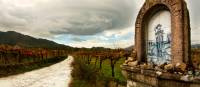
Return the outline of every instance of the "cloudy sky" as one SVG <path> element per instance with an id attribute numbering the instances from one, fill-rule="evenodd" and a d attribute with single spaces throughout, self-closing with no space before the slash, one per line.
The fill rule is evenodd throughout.
<path id="1" fill-rule="evenodd" d="M 55 41 L 55 42 L 68 45 L 75 47 L 86 47 L 101 46 L 113 48 L 126 47 L 134 44 L 134 23 L 138 12 L 145 0 L 0 0 L 0 31 L 16 31 L 25 34 L 33 36 L 39 38 L 43 38 Z M 187 0 L 190 12 L 192 32 L 192 43 L 200 43 L 200 39 L 194 37 L 199 37 L 200 33 L 200 12 L 198 6 L 200 4 L 200 0 Z"/>

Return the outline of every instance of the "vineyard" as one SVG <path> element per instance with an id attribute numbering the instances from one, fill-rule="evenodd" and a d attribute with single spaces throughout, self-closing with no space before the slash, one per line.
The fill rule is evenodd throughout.
<path id="1" fill-rule="evenodd" d="M 113 50 L 109 49 L 110 50 L 106 49 L 107 50 L 95 51 L 79 51 L 74 53 L 73 55 L 75 59 L 75 61 L 73 65 L 74 69 L 72 74 L 73 78 L 73 83 L 72 81 L 71 87 L 105 87 L 109 86 L 113 87 L 112 85 L 124 86 L 126 85 L 126 81 L 124 77 L 122 76 L 120 66 L 131 54 L 130 54 L 131 52 L 130 51 L 126 51 L 122 49 L 117 49 Z"/>
<path id="2" fill-rule="evenodd" d="M 58 50 L 49 49 L 41 48 L 21 48 L 17 46 L 1 45 L 0 46 L 0 77 L 24 72 L 27 71 L 42 67 L 43 66 L 51 65 L 52 64 L 60 61 L 67 57 L 69 55 L 67 55 L 69 51 L 65 50 L 58 49 Z"/>
<path id="3" fill-rule="evenodd" d="M 192 61 L 194 67 L 199 70 L 200 68 L 200 49 L 194 48 L 196 49 L 192 49 L 191 53 Z"/>

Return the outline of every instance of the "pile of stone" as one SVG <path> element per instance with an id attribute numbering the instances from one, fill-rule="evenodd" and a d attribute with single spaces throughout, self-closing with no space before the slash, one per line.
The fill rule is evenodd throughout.
<path id="1" fill-rule="evenodd" d="M 127 65 L 133 67 L 137 66 L 138 65 L 138 61 L 137 60 L 133 60 L 135 59 L 131 57 L 128 57 L 127 61 L 126 59 L 123 65 Z"/>
<path id="2" fill-rule="evenodd" d="M 196 80 L 200 80 L 200 70 L 192 70 L 192 69 L 190 70 L 188 69 L 186 64 L 184 63 L 178 63 L 174 65 L 170 63 L 165 63 L 160 65 L 156 65 L 151 63 L 145 63 L 139 64 L 137 60 L 131 57 L 128 57 L 128 58 L 123 65 L 135 68 L 139 68 L 145 70 L 154 70 L 158 76 L 162 75 L 164 73 L 169 73 L 181 76 L 181 78 L 179 79 L 186 81 Z"/>

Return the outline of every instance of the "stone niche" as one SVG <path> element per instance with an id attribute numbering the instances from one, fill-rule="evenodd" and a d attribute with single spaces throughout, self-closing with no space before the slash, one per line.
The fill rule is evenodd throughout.
<path id="1" fill-rule="evenodd" d="M 145 30 L 147 30 L 146 34 L 146 48 L 147 62 L 150 63 L 157 64 L 157 65 L 165 63 L 171 63 L 171 17 L 170 12 L 166 10 L 163 10 L 158 12 L 152 16 L 148 23 L 148 25 Z"/>
<path id="2" fill-rule="evenodd" d="M 137 17 L 135 27 L 135 33 L 136 31 L 135 38 L 135 48 L 137 55 L 137 59 L 139 63 L 146 62 L 148 61 L 148 57 L 152 57 L 150 51 L 149 53 L 149 49 L 152 49 L 154 54 L 152 54 L 155 60 L 157 58 L 160 63 L 159 58 L 161 58 L 165 60 L 169 59 L 170 60 L 166 62 L 170 62 L 173 64 L 179 63 L 183 63 L 190 64 L 191 60 L 190 55 L 190 30 L 189 15 L 188 10 L 184 1 L 185 0 L 146 0 Z M 169 49 L 165 49 L 167 45 L 169 45 Z M 156 17 L 161 16 L 156 19 L 151 19 Z M 169 56 L 165 59 L 163 57 L 165 56 Z M 155 48 L 155 50 L 151 48 L 151 46 Z M 166 12 L 162 15 L 162 14 L 163 12 Z M 170 43 L 168 42 L 166 41 L 170 41 Z M 168 14 L 170 15 L 165 15 Z M 151 23 L 154 22 L 153 24 Z M 164 52 L 167 51 L 169 52 Z"/>
<path id="3" fill-rule="evenodd" d="M 200 87 L 200 73 L 198 77 L 193 76 L 194 71 L 191 59 L 190 51 L 191 47 L 190 36 L 190 27 L 189 12 L 187 8 L 186 2 L 183 0 L 146 0 L 139 12 L 135 24 L 135 47 L 133 53 L 134 55 L 126 60 L 124 64 L 121 66 L 122 70 L 122 74 L 126 77 L 127 81 L 127 86 L 130 87 Z"/>

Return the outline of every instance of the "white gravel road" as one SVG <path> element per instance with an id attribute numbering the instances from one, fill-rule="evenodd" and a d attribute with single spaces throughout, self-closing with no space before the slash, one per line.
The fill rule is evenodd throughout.
<path id="1" fill-rule="evenodd" d="M 63 61 L 58 63 L 51 66 L 36 70 L 32 71 L 17 75 L 7 77 L 3 78 L 0 78 L 0 87 L 68 87 L 69 84 L 71 80 L 71 73 L 72 69 L 71 64 L 73 60 L 73 58 L 74 57 L 70 56 L 68 58 Z"/>

